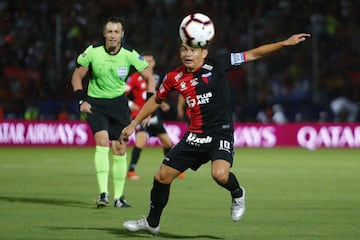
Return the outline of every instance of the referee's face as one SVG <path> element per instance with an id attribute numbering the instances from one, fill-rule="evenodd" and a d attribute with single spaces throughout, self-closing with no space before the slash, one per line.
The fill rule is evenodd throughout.
<path id="1" fill-rule="evenodd" d="M 183 64 L 187 69 L 187 71 L 192 72 L 196 71 L 199 68 L 203 65 L 204 61 L 208 54 L 208 50 L 207 49 L 199 48 L 194 48 L 182 43 L 181 47 L 180 48 L 180 58 Z"/>
<path id="2" fill-rule="evenodd" d="M 105 39 L 105 46 L 108 52 L 111 53 L 116 53 L 120 48 L 121 44 L 121 40 L 123 36 L 123 28 L 121 23 L 109 22 L 104 26 L 103 35 Z"/>

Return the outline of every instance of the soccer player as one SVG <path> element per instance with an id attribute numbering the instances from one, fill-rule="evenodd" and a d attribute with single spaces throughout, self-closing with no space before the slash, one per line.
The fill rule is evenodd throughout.
<path id="1" fill-rule="evenodd" d="M 136 126 L 135 133 L 135 145 L 132 151 L 131 160 L 127 174 L 127 178 L 134 180 L 140 179 L 135 170 L 137 164 L 142 150 L 145 146 L 147 141 L 147 133 L 150 136 L 157 136 L 161 142 L 165 156 L 170 149 L 173 145 L 167 132 L 164 126 L 164 123 L 161 116 L 159 111 L 156 111 L 151 117 L 147 125 L 139 124 Z M 126 83 L 127 90 L 126 91 L 127 95 L 131 96 L 132 101 L 129 101 L 129 106 L 131 111 L 131 115 L 134 119 L 137 114 L 146 101 L 147 83 L 145 79 L 137 72 L 134 72 L 128 79 Z M 148 69 L 154 76 L 156 82 L 159 82 L 159 76 L 154 73 L 154 69 L 156 62 L 152 53 L 151 52 L 143 51 L 142 55 L 148 64 Z M 161 110 L 165 112 L 169 110 L 170 106 L 166 102 L 162 102 L 160 106 Z M 182 179 L 185 175 L 185 172 L 179 175 Z"/>
<path id="2" fill-rule="evenodd" d="M 123 195 L 127 169 L 126 152 L 126 143 L 117 141 L 123 128 L 128 125 L 131 120 L 127 97 L 125 93 L 125 82 L 129 73 L 130 67 L 134 67 L 142 76 L 147 82 L 148 97 L 155 91 L 155 80 L 149 69 L 147 63 L 142 56 L 138 54 L 136 50 L 128 48 L 122 45 L 122 39 L 124 35 L 123 23 L 117 18 L 110 18 L 104 23 L 103 30 L 104 43 L 98 46 L 92 45 L 88 46 L 85 51 L 78 56 L 77 61 L 78 66 L 74 71 L 72 77 L 72 84 L 81 112 L 86 113 L 86 117 L 93 133 L 96 145 L 94 159 L 97 179 L 100 194 L 96 203 L 98 208 L 109 205 L 108 177 L 110 169 L 109 165 L 109 152 L 111 146 L 113 163 L 112 168 L 112 172 L 114 191 L 114 207 L 130 207 Z M 88 72 L 90 77 L 86 92 L 82 82 Z"/>
<path id="3" fill-rule="evenodd" d="M 131 231 L 145 230 L 155 235 L 160 232 L 160 218 L 169 198 L 171 184 L 178 174 L 189 168 L 195 171 L 204 163 L 211 161 L 211 175 L 218 185 L 229 191 L 232 200 L 231 215 L 233 221 L 240 221 L 245 211 L 245 190 L 240 185 L 234 173 L 230 171 L 233 161 L 233 126 L 228 82 L 226 78 L 226 69 L 236 67 L 248 61 L 253 61 L 284 47 L 294 45 L 304 41 L 310 35 L 306 33 L 293 35 L 285 40 L 260 46 L 256 48 L 242 52 L 232 53 L 225 59 L 214 59 L 208 58 L 208 48 L 194 48 L 182 43 L 178 52 L 183 65 L 166 74 L 165 78 L 155 95 L 150 98 L 132 122 L 123 130 L 119 140 L 123 142 L 131 135 L 137 125 L 145 118 L 155 111 L 172 90 L 178 91 L 184 97 L 190 113 L 190 125 L 187 132 L 178 144 L 170 150 L 154 177 L 153 184 L 150 195 L 150 207 L 148 215 L 138 220 L 124 221 L 124 227 Z"/>

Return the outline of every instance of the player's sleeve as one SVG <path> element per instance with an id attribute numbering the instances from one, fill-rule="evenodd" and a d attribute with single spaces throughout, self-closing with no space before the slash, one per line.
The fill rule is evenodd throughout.
<path id="1" fill-rule="evenodd" d="M 130 56 L 131 58 L 131 62 L 135 69 L 139 72 L 143 71 L 148 65 L 148 64 L 145 60 L 143 56 L 140 55 L 137 51 L 133 49 L 131 52 Z"/>
<path id="2" fill-rule="evenodd" d="M 170 92 L 172 91 L 172 88 L 171 79 L 167 73 L 163 79 L 163 80 L 159 86 L 157 92 L 157 97 L 162 100 L 165 100 Z"/>
<path id="3" fill-rule="evenodd" d="M 89 67 L 89 66 L 91 62 L 91 56 L 93 48 L 93 47 L 91 44 L 89 47 L 85 49 L 85 51 L 78 56 L 77 60 L 77 64 L 84 67 Z"/>

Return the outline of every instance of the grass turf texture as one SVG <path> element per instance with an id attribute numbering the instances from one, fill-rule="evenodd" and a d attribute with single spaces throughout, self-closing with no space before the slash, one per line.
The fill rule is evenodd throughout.
<path id="1" fill-rule="evenodd" d="M 160 234 L 155 237 L 144 232 L 132 233 L 125 230 L 122 226 L 124 220 L 137 219 L 148 212 L 149 200 L 149 193 L 152 183 L 153 174 L 158 168 L 162 158 L 162 150 L 158 148 L 148 148 L 143 151 L 137 170 L 142 179 L 135 181 L 128 180 L 125 188 L 126 198 L 133 208 L 123 209 L 116 209 L 112 206 L 102 209 L 96 209 L 97 187 L 93 162 L 93 148 L 0 148 L 0 239 L 37 239 L 87 239 L 180 239 L 256 239 L 296 240 L 313 239 L 340 240 L 359 239 L 360 233 L 360 158 L 358 149 L 320 149 L 315 151 L 288 148 L 266 149 L 236 149 L 233 171 L 246 189 L 246 198 L 247 210 L 243 219 L 235 223 L 230 220 L 230 196 L 210 178 L 210 164 L 202 166 L 197 172 L 187 171 L 186 179 L 176 179 L 172 186 L 170 200 L 163 214 Z"/>

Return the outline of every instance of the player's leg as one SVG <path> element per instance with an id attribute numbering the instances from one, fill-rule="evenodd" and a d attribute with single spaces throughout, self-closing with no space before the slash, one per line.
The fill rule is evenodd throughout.
<path id="1" fill-rule="evenodd" d="M 164 153 L 165 157 L 169 151 L 172 147 L 173 145 L 169 136 L 167 133 L 161 133 L 157 135 L 161 143 L 163 148 Z"/>
<path id="2" fill-rule="evenodd" d="M 130 207 L 130 206 L 127 202 L 124 196 L 124 190 L 126 174 L 127 165 L 126 154 L 126 143 L 122 143 L 122 144 L 118 141 L 113 140 L 115 141 L 112 141 L 113 163 L 112 173 L 113 177 L 114 193 L 114 206 L 123 208 Z"/>
<path id="3" fill-rule="evenodd" d="M 221 159 L 212 161 L 211 169 L 211 174 L 213 179 L 221 186 L 226 189 L 231 193 L 232 199 L 231 213 L 233 221 L 239 221 L 243 215 L 245 211 L 245 190 L 240 186 L 236 177 L 230 170 L 231 165 L 228 161 Z"/>
<path id="4" fill-rule="evenodd" d="M 99 189 L 99 197 L 97 203 L 98 208 L 108 205 L 109 201 L 108 196 L 108 187 L 109 165 L 109 144 L 108 131 L 102 130 L 95 133 L 94 137 L 96 145 L 95 150 L 94 159 L 96 175 Z"/>
<path id="5" fill-rule="evenodd" d="M 124 189 L 126 177 L 127 168 L 126 149 L 126 143 L 121 144 L 118 140 L 122 130 L 124 128 L 130 123 L 130 119 L 127 96 L 123 95 L 119 97 L 108 101 L 107 115 L 111 116 L 110 117 L 109 130 L 109 138 L 112 142 L 113 163 L 112 170 L 114 193 L 114 207 L 129 207 L 124 197 Z"/>
<path id="6" fill-rule="evenodd" d="M 170 186 L 172 182 L 180 173 L 190 167 L 195 165 L 194 162 L 196 162 L 198 158 L 198 152 L 194 151 L 192 146 L 187 145 L 186 139 L 181 139 L 183 140 L 172 149 L 155 175 L 153 182 L 153 186 L 151 190 L 150 199 L 151 205 L 148 216 L 144 217 L 139 220 L 132 220 L 124 222 L 124 227 L 129 230 L 132 231 L 146 230 L 153 234 L 157 234 L 160 229 L 160 220 L 163 210 L 167 204 L 169 198 L 170 190 Z"/>
<path id="7" fill-rule="evenodd" d="M 103 99 L 97 99 L 89 97 L 88 96 L 87 100 L 92 106 L 92 113 L 88 113 L 86 116 L 87 121 L 93 133 L 96 146 L 95 148 L 94 159 L 96 175 L 100 194 L 97 202 L 97 206 L 100 207 L 107 206 L 109 201 L 108 196 L 108 187 L 109 165 L 109 127 L 109 122 L 106 114 L 101 110 L 105 109 L 102 106 L 105 104 Z"/>
<path id="8" fill-rule="evenodd" d="M 162 164 L 159 169 L 154 178 L 150 196 L 151 204 L 148 216 L 143 218 L 139 220 L 132 220 L 124 222 L 124 227 L 129 230 L 132 231 L 146 230 L 153 234 L 157 234 L 160 229 L 160 220 L 163 210 L 167 204 L 169 198 L 170 190 L 170 186 L 173 180 L 177 177 L 180 172 L 172 167 Z"/>
<path id="9" fill-rule="evenodd" d="M 135 145 L 132 150 L 131 160 L 127 174 L 127 176 L 129 179 L 136 180 L 140 178 L 136 173 L 135 170 L 136 167 L 141 154 L 142 149 L 145 147 L 147 140 L 147 133 L 142 129 L 140 129 L 136 132 L 135 137 Z"/>

